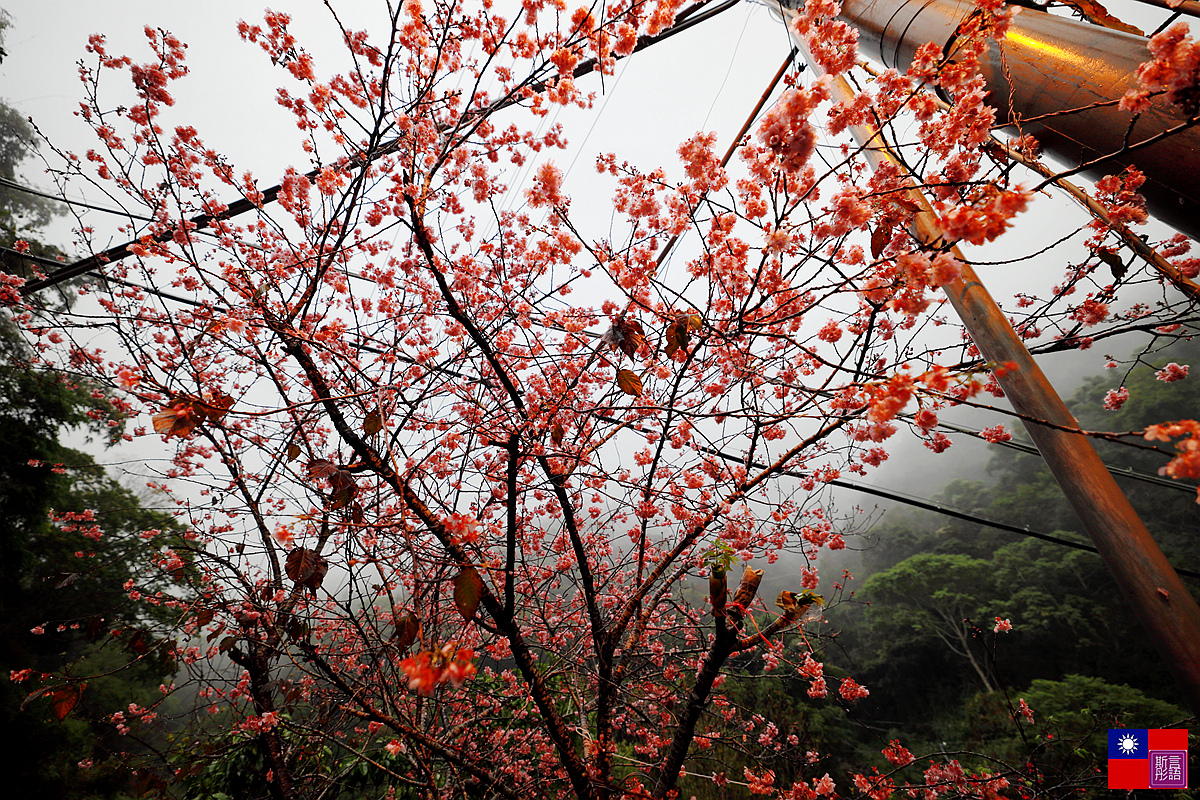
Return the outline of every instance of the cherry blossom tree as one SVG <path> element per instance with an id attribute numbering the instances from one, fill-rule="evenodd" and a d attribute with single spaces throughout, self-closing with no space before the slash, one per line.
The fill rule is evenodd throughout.
<path id="1" fill-rule="evenodd" d="M 536 0 L 505 6 L 411 0 L 386 6 L 387 29 L 352 31 L 330 14 L 344 45 L 340 66 L 317 63 L 279 12 L 238 28 L 282 73 L 276 101 L 293 114 L 297 130 L 277 134 L 303 161 L 281 175 L 259 175 L 206 146 L 199 130 L 176 119 L 172 84 L 189 78 L 184 44 L 169 32 L 146 28 L 147 56 L 112 54 L 99 34 L 89 41 L 81 113 L 99 137 L 92 151 L 65 155 L 59 178 L 98 186 L 129 208 L 128 243 L 91 264 L 101 273 L 75 310 L 43 311 L 7 277 L 5 298 L 49 365 L 120 389 L 127 413 L 153 416 L 134 436 L 158 437 L 174 459 L 154 487 L 177 497 L 199 577 L 194 601 L 161 591 L 152 598 L 176 613 L 180 685 L 190 682 L 213 722 L 199 726 L 173 780 L 187 783 L 244 742 L 268 794 L 284 799 L 349 790 L 364 764 L 398 796 L 673 797 L 692 751 L 721 736 L 749 737 L 776 751 L 805 750 L 761 715 L 734 732 L 720 687 L 731 658 L 803 675 L 813 699 L 835 694 L 848 704 L 870 689 L 823 674 L 816 630 L 797 625 L 820 608 L 818 554 L 844 547 L 848 528 L 820 502 L 827 482 L 880 465 L 901 427 L 940 453 L 952 444 L 937 418 L 943 408 L 999 395 L 994 372 L 943 312 L 939 288 L 961 273 L 950 245 L 997 240 L 1033 197 L 1013 161 L 1034 159 L 1029 141 L 999 146 L 974 66 L 1012 11 L 984 3 L 952 60 L 927 47 L 909 73 L 877 73 L 850 102 L 831 102 L 830 78 L 809 81 L 795 64 L 781 69 L 777 99 L 730 142 L 702 132 L 679 145 L 677 165 L 639 165 L 602 153 L 595 165 L 613 188 L 603 230 L 567 189 L 563 172 L 545 152 L 565 145 L 561 129 L 542 123 L 556 106 L 591 108 L 586 82 L 697 11 L 672 0 L 579 6 Z M 1186 335 L 1177 318 L 1192 302 L 1151 259 L 1107 272 L 1141 213 L 1134 170 L 1097 187 L 1095 226 L 1059 287 L 1018 297 L 1012 311 L 1019 332 L 1039 351 L 1079 348 L 1133 330 Z M 794 25 L 829 74 L 856 70 L 855 36 L 830 1 L 809 3 Z M 765 772 L 746 770 L 750 792 L 794 798 L 863 793 L 882 798 L 907 777 L 813 775 L 787 788 Z M 910 777 L 929 798 L 950 792 L 990 798 L 1017 775 L 942 762 Z M 872 171 L 844 130 L 864 122 L 913 132 L 897 160 Z M 945 238 L 930 244 L 910 234 L 916 188 L 927 190 Z M 538 164 L 518 208 L 503 203 L 520 166 Z M 1185 239 L 1174 239 L 1159 256 L 1194 277 Z M 1191 96 L 1161 69 L 1145 91 Z M 884 752 L 897 771 L 915 760 L 896 743 Z M 791 586 L 773 598 L 758 596 L 763 576 Z M 1154 429 L 1161 438 L 1196 432 L 1182 424 Z M 121 711 L 125 729 L 153 709 Z M 824 577 L 831 604 L 846 579 Z M 1153 306 L 1138 299 L 1148 285 L 1161 295 Z M 782 571 L 784 552 L 808 566 Z M 940 107 L 935 86 L 957 98 Z"/>

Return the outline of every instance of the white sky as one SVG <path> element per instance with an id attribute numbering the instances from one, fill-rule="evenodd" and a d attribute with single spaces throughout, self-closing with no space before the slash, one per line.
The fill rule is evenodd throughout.
<path id="1" fill-rule="evenodd" d="M 238 19 L 261 24 L 261 7 L 250 3 L 220 0 L 203 3 L 124 0 L 102 3 L 75 0 L 11 0 L 0 4 L 13 18 L 6 42 L 8 56 L 0 66 L 0 96 L 32 118 L 53 141 L 82 154 L 95 143 L 91 132 L 74 114 L 82 94 L 77 65 L 91 32 L 103 32 L 109 40 L 109 52 L 149 60 L 142 29 L 145 24 L 170 30 L 188 45 L 189 77 L 173 85 L 176 107 L 167 113 L 170 124 L 193 123 L 210 146 L 225 154 L 241 169 L 251 169 L 269 186 L 289 164 L 308 169 L 290 113 L 274 104 L 275 88 L 288 82 L 256 46 L 242 42 L 235 31 Z M 722 146 L 732 137 L 791 47 L 783 28 L 761 5 L 749 2 L 618 65 L 618 75 L 606 78 L 596 107 L 605 106 L 591 133 L 595 115 L 561 112 L 572 147 L 585 146 L 570 175 L 592 173 L 597 152 L 617 150 L 622 158 L 653 167 L 674 159 L 676 145 L 701 129 L 723 133 Z M 292 14 L 291 27 L 298 40 L 315 56 L 318 76 L 341 70 L 340 41 L 323 4 L 314 0 L 276 0 L 269 7 Z M 368 27 L 369 19 L 353 12 L 377 3 L 339 3 L 339 13 L 350 28 Z M 600 93 L 602 85 L 598 74 L 581 79 L 580 87 Z M 573 151 L 549 155 L 564 169 L 576 159 Z M 123 79 L 110 75 L 113 85 Z"/>
<path id="2" fill-rule="evenodd" d="M 149 59 L 142 28 L 146 25 L 167 29 L 189 44 L 188 61 L 192 74 L 171 89 L 178 102 L 166 118 L 168 124 L 193 123 L 209 146 L 228 155 L 238 170 L 253 169 L 261 186 L 274 184 L 288 165 L 309 169 L 291 116 L 274 103 L 275 88 L 288 82 L 256 46 L 242 42 L 235 31 L 238 19 L 261 23 L 261 5 L 233 0 L 210 0 L 202 4 L 175 0 L 0 0 L 13 20 L 6 37 L 7 56 L 0 66 L 0 97 L 31 117 L 53 142 L 82 154 L 95 143 L 89 128 L 73 114 L 82 96 L 78 68 L 89 33 L 105 33 L 112 53 L 128 53 L 137 61 Z M 573 163 L 567 187 L 575 197 L 573 211 L 579 212 L 589 200 L 595 154 L 608 151 L 647 168 L 673 165 L 678 144 L 702 129 L 716 131 L 723 151 L 792 46 L 782 25 L 761 5 L 748 0 L 735 9 L 619 64 L 597 101 L 598 113 L 563 112 L 556 118 L 566 126 L 570 150 L 549 154 L 564 170 Z M 314 0 L 275 0 L 269 7 L 292 14 L 296 38 L 315 56 L 318 77 L 341 70 L 340 41 L 323 4 Z M 1066 202 L 1044 200 L 1019 221 L 1019 229 L 1000 241 L 1004 248 L 1017 241 L 1024 252 L 1032 252 L 1084 218 Z M 1033 279 L 1047 286 L 1063 274 L 1059 254 L 1050 258 L 982 272 L 991 289 L 1001 300 Z M 904 456 L 904 473 L 920 472 L 930 488 L 940 485 L 935 472 L 949 473 L 972 446 L 964 442 L 942 457 Z M 1122 18 L 1152 29 L 1167 15 L 1156 9 L 1119 0 L 1107 5 Z M 362 0 L 336 4 L 349 28 L 367 27 L 377 3 Z M 111 231 L 119 219 L 91 212 L 85 219 L 99 231 Z M 871 476 L 884 485 L 902 480 L 898 468 Z M 1100 352 L 1077 367 L 1083 374 L 1099 372 Z M 602 235 L 608 194 L 595 200 Z M 581 78 L 581 87 L 601 92 L 599 75 Z M 1003 257 L 1001 252 L 972 250 L 985 260 Z M 25 177 L 45 186 L 44 178 L 29 169 Z M 1053 369 L 1060 379 L 1068 369 L 1059 359 Z M 65 225 L 57 239 L 66 246 L 70 238 Z M 115 86 L 128 78 L 111 74 L 105 77 Z M 125 241 L 114 232 L 111 242 Z"/>

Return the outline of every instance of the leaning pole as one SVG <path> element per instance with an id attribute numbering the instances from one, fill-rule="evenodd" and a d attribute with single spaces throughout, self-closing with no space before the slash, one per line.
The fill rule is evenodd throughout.
<path id="1" fill-rule="evenodd" d="M 1185 587 L 1037 363 L 957 247 L 953 252 L 964 265 L 960 278 L 942 288 L 984 358 L 991 363 L 1015 362 L 1017 368 L 995 376 L 1109 569 L 1142 626 L 1174 676 L 1190 708 L 1200 715 L 1200 607 Z M 958 23 L 976 8 L 959 0 L 844 0 L 842 18 L 860 27 L 860 44 L 875 58 L 904 72 L 916 48 L 929 40 L 950 47 Z M 1093 41 L 1089 31 L 1065 31 L 1063 24 L 1082 26 L 1067 19 L 1047 25 L 1044 13 L 1028 11 L 1017 16 L 1027 24 L 1013 26 L 1003 44 L 1009 78 L 989 78 L 989 88 L 1017 108 L 1054 108 L 1044 86 L 1037 81 L 1027 86 L 1017 85 L 1021 77 L 1039 73 L 1040 67 L 1017 60 L 1030 50 L 1038 57 L 1057 46 L 1060 62 L 1051 73 L 1052 81 L 1067 87 L 1074 73 L 1080 83 L 1086 83 L 1087 62 L 1071 59 L 1069 48 L 1058 46 L 1069 41 Z M 1119 150 L 1130 119 L 1124 114 L 1116 130 L 1094 131 L 1097 121 L 1059 125 L 1059 117 L 1049 118 L 1060 130 L 1041 135 L 1058 142 L 1058 155 Z M 1200 182 L 1173 178 L 1164 163 L 1156 174 L 1159 202 L 1180 206 L 1193 202 L 1188 192 L 1200 192 Z M 914 188 L 911 194 L 922 210 L 916 214 L 910 230 L 919 241 L 928 244 L 945 242 L 926 198 Z M 851 131 L 874 168 L 893 157 L 884 140 L 869 126 L 855 126 Z M 1144 39 L 1120 34 L 1118 65 L 1091 72 L 1110 76 L 1125 68 L 1140 41 L 1140 62 L 1149 58 Z M 1195 136 L 1183 145 L 1192 148 L 1191 155 L 1176 153 L 1175 169 L 1185 176 L 1197 166 Z M 801 0 L 768 5 L 789 24 Z M 843 78 L 834 79 L 834 100 L 849 100 L 854 92 Z M 1120 98 L 1121 82 L 1105 78 L 1109 99 Z M 1037 16 L 1033 30 L 1054 29 L 1054 38 L 1034 38 L 1028 21 Z M 813 71 L 820 70 L 801 38 L 793 36 Z M 1039 47 L 1009 48 L 1013 40 L 1045 44 Z M 1168 112 L 1156 124 L 1164 130 L 1175 125 Z M 1064 93 L 1057 110 L 1075 107 Z M 1106 63 L 1103 53 L 1092 53 L 1093 59 Z M 1115 140 L 1119 146 L 1104 151 Z"/>

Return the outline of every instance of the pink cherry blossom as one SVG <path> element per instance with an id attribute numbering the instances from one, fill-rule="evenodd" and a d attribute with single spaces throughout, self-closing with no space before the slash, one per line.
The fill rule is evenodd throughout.
<path id="1" fill-rule="evenodd" d="M 1106 392 L 1103 402 L 1103 406 L 1106 410 L 1110 410 L 1114 411 L 1120 409 L 1129 397 L 1129 392 L 1127 388 L 1123 386 L 1117 389 L 1113 389 Z"/>
<path id="2" fill-rule="evenodd" d="M 1156 379 L 1165 382 L 1173 382 L 1182 380 L 1186 378 L 1189 372 L 1190 367 L 1187 365 L 1182 365 L 1173 362 L 1168 364 L 1163 368 L 1156 372 Z"/>

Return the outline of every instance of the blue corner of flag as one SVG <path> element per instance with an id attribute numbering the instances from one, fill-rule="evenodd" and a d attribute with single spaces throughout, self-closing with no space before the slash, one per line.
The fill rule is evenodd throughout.
<path id="1" fill-rule="evenodd" d="M 1148 759 L 1148 729 L 1108 729 L 1108 760 L 1127 759 Z"/>

